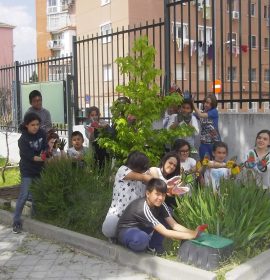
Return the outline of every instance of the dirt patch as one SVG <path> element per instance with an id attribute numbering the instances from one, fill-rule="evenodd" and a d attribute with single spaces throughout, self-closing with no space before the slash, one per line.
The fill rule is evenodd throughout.
<path id="1" fill-rule="evenodd" d="M 19 193 L 19 189 L 20 185 L 14 185 L 16 186 L 6 187 L 1 187 L 0 190 L 0 198 L 8 200 L 16 199 L 18 197 Z"/>

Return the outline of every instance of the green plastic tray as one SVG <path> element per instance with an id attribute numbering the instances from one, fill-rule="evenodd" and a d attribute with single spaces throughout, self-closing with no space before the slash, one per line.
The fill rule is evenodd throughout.
<path id="1" fill-rule="evenodd" d="M 220 236 L 204 233 L 202 233 L 199 238 L 190 241 L 198 245 L 209 247 L 217 249 L 221 249 L 225 247 L 229 246 L 233 244 L 233 240 L 225 238 Z"/>

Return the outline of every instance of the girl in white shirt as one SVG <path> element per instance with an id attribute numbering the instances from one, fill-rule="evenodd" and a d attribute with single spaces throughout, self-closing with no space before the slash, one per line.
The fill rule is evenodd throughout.
<path id="1" fill-rule="evenodd" d="M 102 226 L 102 231 L 105 236 L 109 238 L 114 238 L 116 235 L 116 230 L 118 221 L 127 206 L 134 200 L 145 196 L 145 184 L 153 177 L 150 175 L 145 173 L 149 168 L 149 160 L 145 154 L 137 151 L 134 151 L 128 155 L 126 164 L 121 166 L 118 170 L 116 174 L 113 189 L 113 195 L 111 205 Z"/>
<path id="2" fill-rule="evenodd" d="M 194 158 L 189 157 L 191 149 L 189 142 L 183 139 L 177 139 L 174 143 L 173 147 L 173 151 L 177 153 L 180 159 L 181 168 L 185 169 L 183 170 L 186 171 L 195 171 L 196 167 L 196 162 Z"/>
<path id="3" fill-rule="evenodd" d="M 250 149 L 246 155 L 245 160 L 245 165 L 246 169 L 251 171 L 256 179 L 257 183 L 263 187 L 265 189 L 270 189 L 270 148 L 269 150 L 270 142 L 270 131 L 265 129 L 266 130 L 263 130 L 259 131 L 256 137 L 255 147 L 252 149 Z"/>

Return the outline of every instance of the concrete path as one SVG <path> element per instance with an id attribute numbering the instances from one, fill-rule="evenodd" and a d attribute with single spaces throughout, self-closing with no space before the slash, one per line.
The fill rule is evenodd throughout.
<path id="1" fill-rule="evenodd" d="M 26 233 L 16 234 L 12 234 L 12 229 L 0 224 L 0 280 L 17 279 L 52 279 L 56 280 L 61 279 L 73 280 L 82 279 L 89 279 L 94 280 L 101 279 L 112 280 L 116 279 L 121 280 L 147 280 L 154 279 L 144 274 L 138 272 L 126 267 L 123 267 L 115 263 L 104 260 L 91 255 L 66 246 L 62 246 Z"/>

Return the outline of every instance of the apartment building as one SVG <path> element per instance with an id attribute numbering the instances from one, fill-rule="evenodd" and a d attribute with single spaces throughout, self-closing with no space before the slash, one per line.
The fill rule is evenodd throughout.
<path id="1" fill-rule="evenodd" d="M 72 53 L 72 37 L 76 35 L 75 8 L 75 0 L 37 0 L 36 3 L 37 39 L 37 58 L 55 57 L 59 57 L 69 55 Z"/>
<path id="2" fill-rule="evenodd" d="M 0 50 L 1 48 L 0 57 L 0 67 L 5 65 L 9 65 L 13 64 L 14 60 L 14 53 L 13 34 L 13 29 L 16 27 L 5 23 L 1 23 L 0 21 L 0 39 L 1 37 L 0 44 Z"/>
<path id="3" fill-rule="evenodd" d="M 257 98 L 270 93 L 270 68 L 269 39 L 270 35 L 269 22 L 270 12 L 268 0 L 226 0 L 222 1 L 204 0 L 195 0 L 183 4 L 171 5 L 170 12 L 170 45 L 171 83 L 176 83 L 183 91 L 188 90 L 201 96 L 212 91 L 212 80 L 217 79 L 221 80 L 224 94 L 223 98 L 230 98 L 232 94 L 235 99 Z M 108 37 L 95 40 L 97 36 L 108 34 L 124 28 L 132 28 L 147 23 L 158 22 L 160 18 L 164 21 L 164 0 L 78 0 L 74 1 L 50 0 L 40 0 L 39 3 L 46 2 L 46 9 L 42 8 L 46 12 L 47 30 L 50 34 L 45 45 L 51 54 L 61 55 L 67 43 L 60 39 L 64 37 L 59 30 L 47 26 L 56 24 L 56 15 L 67 12 L 70 20 L 76 13 L 76 25 L 77 39 L 82 42 L 78 44 L 79 74 L 79 97 L 83 100 L 82 105 L 88 106 L 89 102 L 99 105 L 101 92 L 107 97 L 114 95 L 114 88 L 119 80 L 115 81 L 116 74 L 115 59 L 117 40 L 123 36 L 132 43 L 128 36 L 133 37 L 135 33 Z M 163 70 L 165 65 L 164 50 L 164 45 L 156 46 L 157 52 L 156 64 Z M 163 36 L 161 40 L 163 45 L 165 34 L 157 28 L 157 32 L 150 32 L 149 37 Z M 224 107 L 230 111 L 237 112 L 240 105 L 236 102 Z M 130 46 L 124 43 L 119 55 L 126 55 Z M 257 112 L 258 103 L 254 102 L 248 110 Z M 68 3 L 68 10 L 63 10 L 62 6 L 63 2 Z M 265 103 L 262 107 L 269 111 L 269 104 Z M 103 104 L 105 112 L 110 104 Z M 87 38 L 93 38 L 90 42 Z"/>

